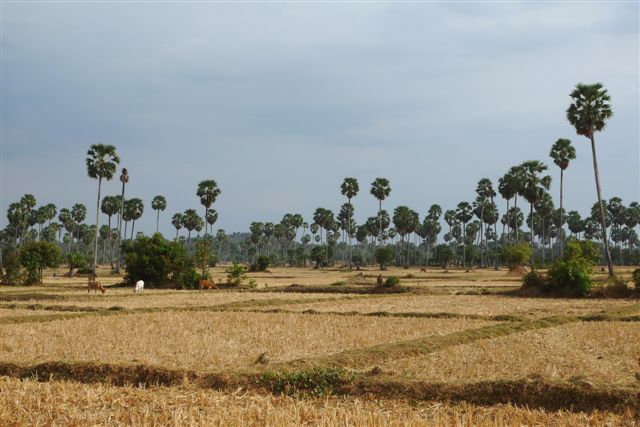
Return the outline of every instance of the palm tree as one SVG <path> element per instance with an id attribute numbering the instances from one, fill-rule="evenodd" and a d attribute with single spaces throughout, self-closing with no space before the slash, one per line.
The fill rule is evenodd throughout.
<path id="1" fill-rule="evenodd" d="M 353 268 L 352 267 L 352 255 L 351 238 L 352 236 L 351 227 L 353 208 L 351 205 L 351 199 L 356 196 L 359 191 L 359 185 L 357 179 L 352 177 L 346 177 L 341 185 L 341 194 L 348 198 L 348 203 L 351 207 L 349 214 L 349 218 L 347 219 L 348 227 L 347 233 L 348 235 L 349 257 L 349 269 Z"/>
<path id="2" fill-rule="evenodd" d="M 138 198 L 133 198 L 126 201 L 125 206 L 126 217 L 132 221 L 131 240 L 133 240 L 134 236 L 135 221 L 141 217 L 143 213 L 144 209 L 144 204 L 142 200 Z"/>
<path id="3" fill-rule="evenodd" d="M 217 185 L 216 181 L 212 180 L 205 180 L 198 183 L 198 188 L 196 194 L 200 199 L 201 204 L 205 207 L 205 213 L 204 218 L 206 218 L 208 210 L 215 201 L 221 192 Z M 205 238 L 207 234 L 207 229 L 205 227 Z"/>
<path id="4" fill-rule="evenodd" d="M 79 234 L 80 225 L 86 217 L 87 210 L 85 204 L 77 203 L 72 207 L 71 212 L 71 216 L 74 222 L 74 228 L 76 232 L 77 240 L 80 240 L 80 232 Z"/>
<path id="5" fill-rule="evenodd" d="M 217 222 L 218 216 L 218 212 L 214 209 L 212 209 L 207 212 L 205 220 L 207 224 L 210 228 L 210 234 L 214 233 L 213 232 L 213 225 Z"/>
<path id="6" fill-rule="evenodd" d="M 456 219 L 463 224 L 462 230 L 463 232 L 463 267 L 466 267 L 466 244 L 467 246 L 466 237 L 466 223 L 473 218 L 473 210 L 471 205 L 467 202 L 460 202 L 457 206 L 455 213 Z"/>
<path id="7" fill-rule="evenodd" d="M 561 173 L 560 188 L 560 220 L 558 225 L 558 229 L 561 230 L 564 224 L 563 211 L 563 171 L 568 168 L 570 161 L 576 159 L 576 152 L 569 139 L 563 139 L 561 138 L 556 141 L 551 148 L 550 155 L 554 162 L 560 169 Z M 559 255 L 563 256 L 563 234 L 560 230 L 559 234 L 560 240 L 559 251 Z"/>
<path id="8" fill-rule="evenodd" d="M 108 181 L 112 179 L 116 171 L 116 166 L 121 161 L 113 145 L 97 144 L 92 144 L 87 153 L 86 164 L 89 177 L 98 180 L 98 188 L 96 210 L 96 228 L 94 238 L 94 256 L 92 270 L 92 277 L 95 281 L 97 260 L 98 244 L 100 201 L 101 183 L 103 178 Z"/>
<path id="9" fill-rule="evenodd" d="M 606 231 L 605 208 L 602 200 L 597 159 L 595 145 L 594 133 L 601 131 L 605 128 L 606 122 L 613 114 L 610 104 L 610 97 L 607 91 L 601 83 L 589 84 L 578 83 L 570 95 L 573 101 L 567 109 L 567 118 L 570 124 L 574 126 L 578 135 L 582 135 L 590 139 L 592 151 L 595 180 L 601 220 L 600 224 L 602 229 L 602 240 L 604 245 L 605 259 L 610 277 L 614 276 L 614 271 L 610 253 Z"/>
<path id="10" fill-rule="evenodd" d="M 127 168 L 122 168 L 120 177 L 119 178 L 122 184 L 122 188 L 120 200 L 120 208 L 118 216 L 118 234 L 116 252 L 117 252 L 115 273 L 120 273 L 121 246 L 122 232 L 122 224 L 124 213 L 124 204 L 125 200 L 124 196 L 125 192 L 125 186 L 129 180 L 129 176 Z"/>
<path id="11" fill-rule="evenodd" d="M 522 168 L 524 181 L 524 187 L 521 194 L 530 204 L 530 215 L 533 219 L 533 206 L 538 200 L 542 198 L 546 190 L 549 190 L 551 182 L 551 177 L 547 175 L 543 177 L 539 175 L 547 169 L 547 166 L 540 161 L 532 160 L 523 162 L 520 166 Z M 531 247 L 532 251 L 531 260 L 531 266 L 533 270 L 535 268 L 534 261 L 534 249 L 533 244 L 534 230 L 533 232 L 532 222 L 530 226 L 531 234 Z"/>
<path id="12" fill-rule="evenodd" d="M 382 209 L 381 205 L 383 200 L 388 197 L 391 191 L 390 185 L 389 181 L 385 178 L 376 178 L 372 183 L 370 192 L 379 202 L 379 234 L 378 236 L 379 242 L 381 245 L 383 241 L 382 218 L 381 213 Z"/>
<path id="13" fill-rule="evenodd" d="M 183 222 L 182 224 L 188 231 L 187 245 L 189 252 L 191 248 L 190 240 L 191 232 L 197 228 L 200 218 L 197 213 L 194 209 L 186 209 L 183 215 Z"/>
<path id="14" fill-rule="evenodd" d="M 183 214 L 179 213 L 175 213 L 177 214 L 174 214 L 171 221 L 172 225 L 176 228 L 176 241 L 178 238 L 178 233 L 181 228 L 182 228 L 184 219 L 183 218 Z"/>
<path id="15" fill-rule="evenodd" d="M 166 209 L 167 205 L 165 197 L 161 195 L 156 195 L 152 200 L 151 206 L 153 210 L 157 211 L 156 226 L 156 233 L 158 233 L 159 219 L 159 215 L 160 211 L 164 211 Z"/>
<path id="16" fill-rule="evenodd" d="M 119 196 L 105 196 L 102 201 L 101 205 L 101 209 L 102 213 L 108 216 L 108 226 L 110 231 L 108 236 L 109 256 L 109 260 L 113 270 L 113 251 L 111 235 L 111 217 L 116 214 L 119 210 L 120 203 Z"/>

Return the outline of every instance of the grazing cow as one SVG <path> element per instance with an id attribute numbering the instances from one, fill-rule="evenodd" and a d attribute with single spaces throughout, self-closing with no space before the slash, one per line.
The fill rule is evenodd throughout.
<path id="1" fill-rule="evenodd" d="M 94 281 L 90 280 L 88 282 L 88 292 L 89 294 L 91 290 L 93 290 L 97 292 L 99 289 L 103 294 L 105 293 L 105 289 L 101 283 L 97 281 L 93 280 Z"/>
<path id="2" fill-rule="evenodd" d="M 134 291 L 136 293 L 140 293 L 143 291 L 144 287 L 144 281 L 140 280 L 138 282 L 137 280 Z"/>
<path id="3" fill-rule="evenodd" d="M 216 287 L 215 283 L 214 281 L 209 279 L 210 280 L 204 279 L 200 279 L 199 282 L 199 288 L 200 290 L 207 289 L 215 289 Z"/>
<path id="4" fill-rule="evenodd" d="M 420 271 L 426 273 L 427 273 L 427 272 L 426 268 L 421 268 Z"/>

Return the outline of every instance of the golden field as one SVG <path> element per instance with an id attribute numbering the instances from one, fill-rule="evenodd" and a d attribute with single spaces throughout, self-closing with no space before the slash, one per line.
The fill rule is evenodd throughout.
<path id="1" fill-rule="evenodd" d="M 242 390 L 234 392 L 221 392 L 184 387 L 161 387 L 143 388 L 80 384 L 60 381 L 40 382 L 0 377 L 0 420 L 6 425 L 69 425 L 86 426 L 129 425 L 188 426 L 197 425 L 220 426 L 325 426 L 388 426 L 393 427 L 448 426 L 632 426 L 637 425 L 636 413 L 626 412 L 593 411 L 589 412 L 549 411 L 517 407 L 508 404 L 486 407 L 463 403 L 418 402 L 412 403 L 393 400 L 349 398 L 297 398 L 259 394 Z"/>
<path id="2" fill-rule="evenodd" d="M 494 425 L 584 425 L 637 426 L 640 407 L 640 302 L 636 299 L 572 299 L 511 297 L 497 293 L 518 286 L 518 280 L 503 270 L 445 270 L 389 269 L 382 276 L 399 275 L 409 294 L 352 294 L 349 290 L 371 289 L 379 272 L 371 267 L 359 272 L 286 268 L 275 268 L 269 273 L 249 273 L 258 282 L 258 289 L 193 291 L 148 288 L 141 294 L 134 294 L 131 288 L 111 287 L 122 279 L 101 269 L 102 280 L 109 285 L 106 294 L 86 293 L 86 279 L 47 275 L 44 285 L 29 287 L 0 287 L 0 425 L 306 425 L 441 426 Z M 274 380 L 261 380 L 267 373 L 306 378 L 315 367 L 320 369 L 320 381 L 336 381 L 336 389 L 319 398 L 313 390 L 279 393 Z M 224 280 L 223 267 L 211 270 L 216 280 Z M 332 366 L 342 367 L 338 379 L 330 379 Z M 290 292 L 293 283 L 313 292 Z M 599 315 L 604 321 L 583 317 Z"/>

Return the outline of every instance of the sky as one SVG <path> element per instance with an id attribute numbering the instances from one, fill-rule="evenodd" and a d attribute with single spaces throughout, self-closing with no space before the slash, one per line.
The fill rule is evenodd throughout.
<path id="1" fill-rule="evenodd" d="M 204 214 L 195 191 L 200 180 L 215 179 L 222 192 L 214 206 L 220 217 L 214 228 L 245 232 L 252 221 L 279 221 L 285 213 L 300 213 L 310 223 L 317 206 L 338 212 L 345 199 L 340 195 L 341 180 L 349 176 L 359 179 L 360 192 L 353 201 L 357 223 L 377 213 L 377 201 L 368 192 L 375 177 L 389 178 L 392 191 L 382 208 L 407 205 L 424 216 L 433 202 L 446 209 L 474 199 L 476 183 L 485 176 L 495 183 L 511 166 L 533 159 L 545 161 L 554 180 L 551 191 L 557 205 L 559 197 L 559 170 L 548 156 L 552 143 L 559 138 L 571 138 L 578 154 L 565 174 L 565 208 L 587 214 L 596 197 L 590 144 L 565 120 L 571 92 L 577 82 L 602 82 L 609 92 L 614 115 L 596 139 L 603 197 L 621 196 L 625 204 L 640 198 L 639 2 L 405 2 L 27 2 L 1 1 L 1 65 L 0 226 L 5 226 L 7 206 L 26 193 L 34 194 L 39 205 L 54 203 L 59 209 L 80 202 L 88 207 L 87 223 L 95 218 L 97 181 L 88 177 L 84 159 L 91 143 L 113 144 L 130 174 L 126 197 L 140 197 L 145 203 L 145 213 L 135 229 L 149 233 L 156 228 L 150 201 L 157 193 L 166 197 L 169 207 L 161 214 L 160 230 L 170 236 L 175 232 L 169 221 L 173 214 L 192 207 Z M 103 184 L 102 194 L 120 194 L 118 177 Z"/>

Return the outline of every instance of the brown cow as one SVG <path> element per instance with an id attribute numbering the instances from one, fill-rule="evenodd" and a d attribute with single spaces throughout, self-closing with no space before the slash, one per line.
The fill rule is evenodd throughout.
<path id="1" fill-rule="evenodd" d="M 103 285 L 99 282 L 94 280 L 89 280 L 88 283 L 88 292 L 89 294 L 91 290 L 93 290 L 97 292 L 99 289 L 103 294 L 105 293 L 105 289 Z"/>
<path id="2" fill-rule="evenodd" d="M 199 288 L 200 290 L 207 289 L 214 289 L 217 287 L 216 286 L 214 281 L 209 279 L 200 279 L 199 282 Z"/>
<path id="3" fill-rule="evenodd" d="M 420 271 L 426 273 L 427 273 L 427 272 L 426 268 L 421 268 Z"/>

